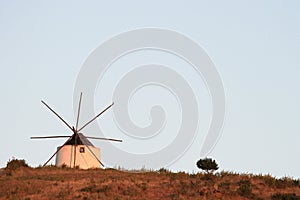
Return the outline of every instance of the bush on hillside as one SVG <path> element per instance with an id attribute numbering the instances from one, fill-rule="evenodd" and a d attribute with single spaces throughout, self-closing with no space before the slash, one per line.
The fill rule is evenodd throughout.
<path id="1" fill-rule="evenodd" d="M 277 194 L 273 194 L 271 197 L 272 200 L 298 200 L 298 198 L 295 193 L 283 193 L 285 194 L 279 193 L 275 193 Z"/>
<path id="2" fill-rule="evenodd" d="M 24 159 L 19 159 L 21 160 L 17 159 L 13 159 L 13 160 L 8 161 L 6 167 L 7 170 L 15 170 L 21 167 L 29 167 L 27 163 L 26 163 Z"/>
<path id="3" fill-rule="evenodd" d="M 214 160 L 210 158 L 206 158 L 198 160 L 196 164 L 198 168 L 206 171 L 206 173 L 212 172 L 216 170 L 218 170 L 219 166 L 218 168 L 218 165 L 215 160 Z"/>

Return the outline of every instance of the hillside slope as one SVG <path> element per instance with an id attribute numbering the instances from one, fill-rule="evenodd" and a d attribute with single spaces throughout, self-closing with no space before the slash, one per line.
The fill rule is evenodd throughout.
<path id="1" fill-rule="evenodd" d="M 113 169 L 82 170 L 51 167 L 37 168 L 22 167 L 14 170 L 2 170 L 0 176 L 0 199 L 105 199 L 208 199 L 270 199 L 274 200 L 281 199 L 300 199 L 300 189 L 299 180 L 295 180 L 287 178 L 281 179 L 276 179 L 268 176 L 241 175 L 232 173 L 224 172 L 214 175 L 207 175 L 200 173 L 196 174 L 176 173 L 172 173 L 166 170 L 162 169 L 157 172 L 144 172 L 140 171 L 140 173 L 126 172 Z"/>

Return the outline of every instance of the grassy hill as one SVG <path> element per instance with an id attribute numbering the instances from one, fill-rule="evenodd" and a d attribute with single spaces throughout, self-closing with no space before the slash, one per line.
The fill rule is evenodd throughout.
<path id="1" fill-rule="evenodd" d="M 300 199 L 300 186 L 299 179 L 295 180 L 288 178 L 276 179 L 270 176 L 266 176 L 246 174 L 244 175 L 226 172 L 221 172 L 214 175 L 199 173 L 195 174 L 179 173 L 173 173 L 163 169 L 156 171 L 150 171 L 128 172 L 112 169 L 96 169 L 84 170 L 52 167 L 36 168 L 14 166 L 0 171 L 0 199 L 105 199 L 111 199 L 113 200 L 122 199 L 226 199 L 257 199 L 285 200 Z"/>

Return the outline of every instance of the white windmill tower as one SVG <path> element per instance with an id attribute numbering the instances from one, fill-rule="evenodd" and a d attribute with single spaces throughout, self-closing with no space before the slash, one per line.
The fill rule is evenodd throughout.
<path id="1" fill-rule="evenodd" d="M 96 119 L 111 107 L 115 104 L 113 103 L 93 118 L 80 128 L 78 128 L 78 124 L 79 120 L 81 103 L 82 98 L 82 94 L 81 92 L 79 103 L 77 116 L 76 125 L 71 127 L 64 119 L 49 106 L 43 101 L 41 102 L 56 115 L 73 133 L 71 136 L 53 136 L 35 137 L 31 137 L 31 139 L 38 139 L 61 138 L 68 138 L 66 142 L 61 146 L 57 147 L 57 151 L 49 158 L 43 166 L 47 165 L 52 158 L 56 155 L 56 166 L 60 166 L 64 165 L 71 168 L 78 167 L 81 169 L 95 168 L 99 168 L 104 165 L 101 161 L 101 155 L 100 148 L 95 147 L 88 139 L 95 139 L 122 142 L 122 140 L 108 138 L 104 138 L 84 136 L 80 131 Z"/>

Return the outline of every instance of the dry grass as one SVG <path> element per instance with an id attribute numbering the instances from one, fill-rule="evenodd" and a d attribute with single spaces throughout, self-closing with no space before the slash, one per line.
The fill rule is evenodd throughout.
<path id="1" fill-rule="evenodd" d="M 229 172 L 222 172 L 214 175 L 198 173 L 199 174 L 187 174 L 183 172 L 175 173 L 162 169 L 156 172 L 152 171 L 141 170 L 140 173 L 133 173 L 112 169 L 99 169 L 83 170 L 53 167 L 39 168 L 20 167 L 14 170 L 5 170 L 0 173 L 0 199 L 94 199 L 110 199 L 114 200 L 121 199 L 221 199 L 225 200 L 234 199 L 269 199 L 273 200 L 282 199 L 300 199 L 300 191 L 299 180 L 295 180 L 290 178 L 276 179 L 270 176 L 245 174 L 241 175 Z"/>

